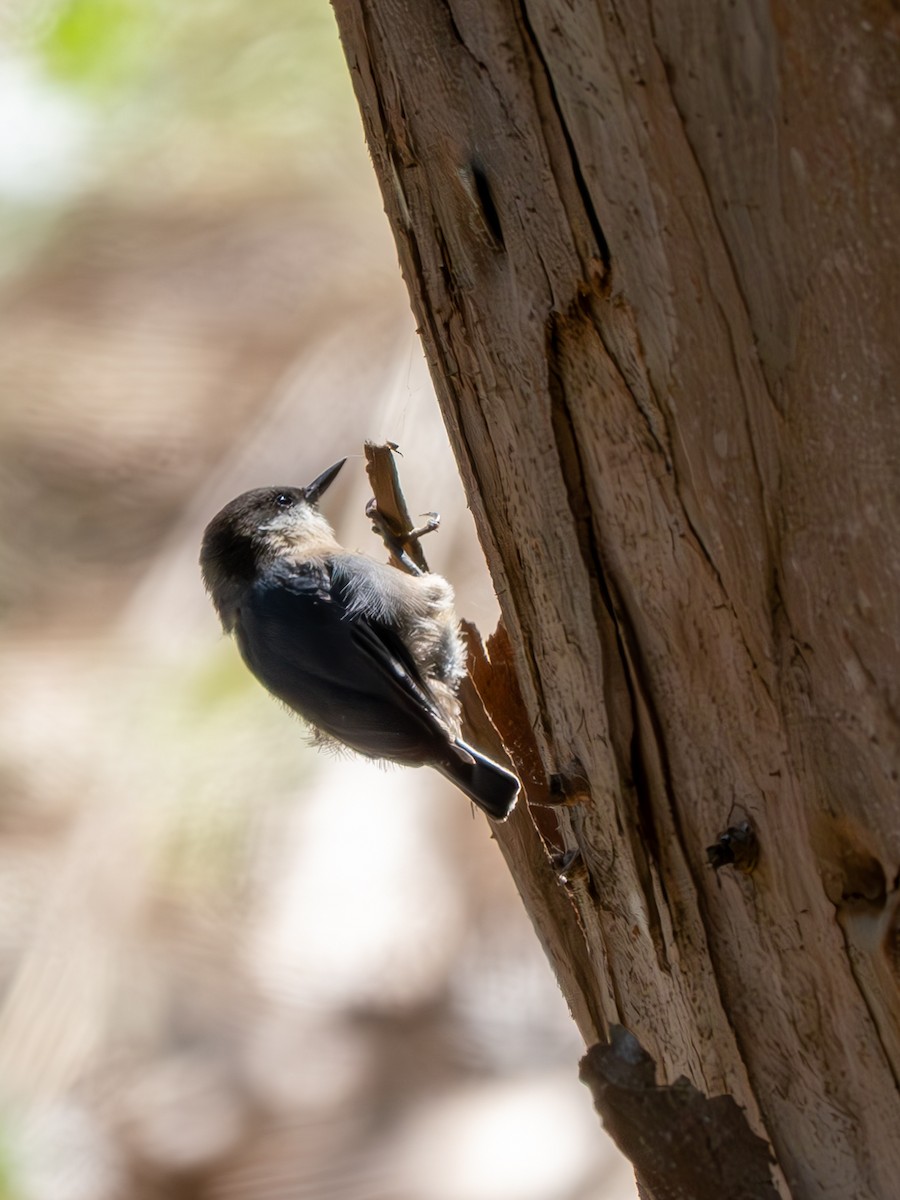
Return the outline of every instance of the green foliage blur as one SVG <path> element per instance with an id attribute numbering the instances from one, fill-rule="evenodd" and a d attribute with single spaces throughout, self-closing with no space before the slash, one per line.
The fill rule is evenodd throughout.
<path id="1" fill-rule="evenodd" d="M 330 6 L 321 0 L 193 0 L 61 0 L 46 11 L 32 46 L 47 76 L 59 86 L 72 90 L 96 112 L 105 152 L 161 166 L 167 186 L 203 190 L 204 181 L 217 188 L 225 182 L 251 188 L 280 175 L 284 184 L 331 185 L 335 171 L 348 170 L 342 148 L 352 142 L 355 163 L 360 139 L 358 114 L 349 91 Z M 145 176 L 141 186 L 154 183 Z"/>
<path id="2" fill-rule="evenodd" d="M 48 25 L 46 33 L 38 44 L 48 71 L 60 81 L 87 89 L 99 96 L 115 94 L 138 78 L 146 61 L 145 46 L 154 34 L 154 20 L 159 10 L 151 11 L 150 6 L 126 0 L 72 0 L 59 5 L 55 18 Z"/>

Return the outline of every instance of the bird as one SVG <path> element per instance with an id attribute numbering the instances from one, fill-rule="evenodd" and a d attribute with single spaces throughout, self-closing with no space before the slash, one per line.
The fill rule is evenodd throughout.
<path id="1" fill-rule="evenodd" d="M 245 664 L 263 687 L 306 722 L 318 744 L 340 744 L 366 757 L 411 766 L 429 766 L 440 772 L 495 821 L 505 821 L 515 807 L 520 785 L 515 775 L 461 739 L 458 687 L 466 669 L 451 585 L 435 572 L 410 574 L 365 555 L 342 548 L 318 503 L 347 461 L 342 458 L 304 487 L 274 486 L 247 490 L 224 506 L 205 528 L 200 557 L 202 577 L 225 633 L 233 635 Z"/>

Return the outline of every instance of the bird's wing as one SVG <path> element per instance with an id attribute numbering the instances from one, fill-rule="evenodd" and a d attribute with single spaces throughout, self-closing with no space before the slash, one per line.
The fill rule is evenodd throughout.
<path id="1" fill-rule="evenodd" d="M 313 725 L 364 754 L 404 761 L 421 761 L 428 747 L 447 736 L 440 712 L 406 645 L 388 624 L 352 609 L 344 588 L 333 577 L 329 562 L 317 564 L 283 564 L 255 583 L 238 615 L 236 631 L 242 655 L 264 686 Z"/>
<path id="2" fill-rule="evenodd" d="M 430 688 L 422 676 L 407 646 L 395 631 L 382 621 L 374 620 L 359 614 L 353 614 L 349 619 L 352 630 L 352 637 L 359 650 L 377 665 L 380 672 L 386 673 L 403 692 L 418 705 L 429 711 L 433 718 L 440 721 L 441 715 Z"/>

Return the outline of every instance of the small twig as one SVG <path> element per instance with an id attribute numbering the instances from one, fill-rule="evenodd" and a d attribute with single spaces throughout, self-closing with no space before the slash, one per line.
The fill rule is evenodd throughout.
<path id="1" fill-rule="evenodd" d="M 414 527 L 400 484 L 394 454 L 396 446 L 392 444 L 375 444 L 367 441 L 364 446 L 368 473 L 374 495 L 366 507 L 366 512 L 389 552 L 391 562 L 398 568 L 415 575 L 428 572 L 429 568 L 418 539 L 439 527 L 438 513 L 427 513 L 428 521 L 418 528 Z"/>

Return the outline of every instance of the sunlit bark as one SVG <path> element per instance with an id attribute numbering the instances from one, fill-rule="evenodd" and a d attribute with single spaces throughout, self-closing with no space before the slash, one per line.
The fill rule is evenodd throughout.
<path id="1" fill-rule="evenodd" d="M 699 1097 L 732 1096 L 743 1130 L 707 1147 L 712 1162 L 738 1140 L 750 1157 L 769 1144 L 772 1194 L 796 1197 L 893 1197 L 900 1175 L 898 977 L 900 597 L 900 413 L 892 391 L 900 345 L 896 330 L 897 26 L 886 5 L 664 4 L 493 0 L 335 0 L 335 9 L 403 270 L 450 433 L 501 601 L 510 644 L 494 643 L 494 670 L 476 660 L 476 682 L 534 801 L 566 800 L 564 807 L 521 809 L 500 841 L 586 1041 L 601 1044 L 621 1025 L 644 1047 L 662 1086 L 686 1075 Z M 753 845 L 741 865 L 710 866 L 706 847 L 745 822 Z M 646 1112 L 645 1143 L 687 1135 L 678 1104 Z M 629 1146 L 649 1194 L 685 1183 L 642 1154 L 640 1137 Z M 618 1093 L 585 1068 L 605 1120 L 622 1127 Z"/>

